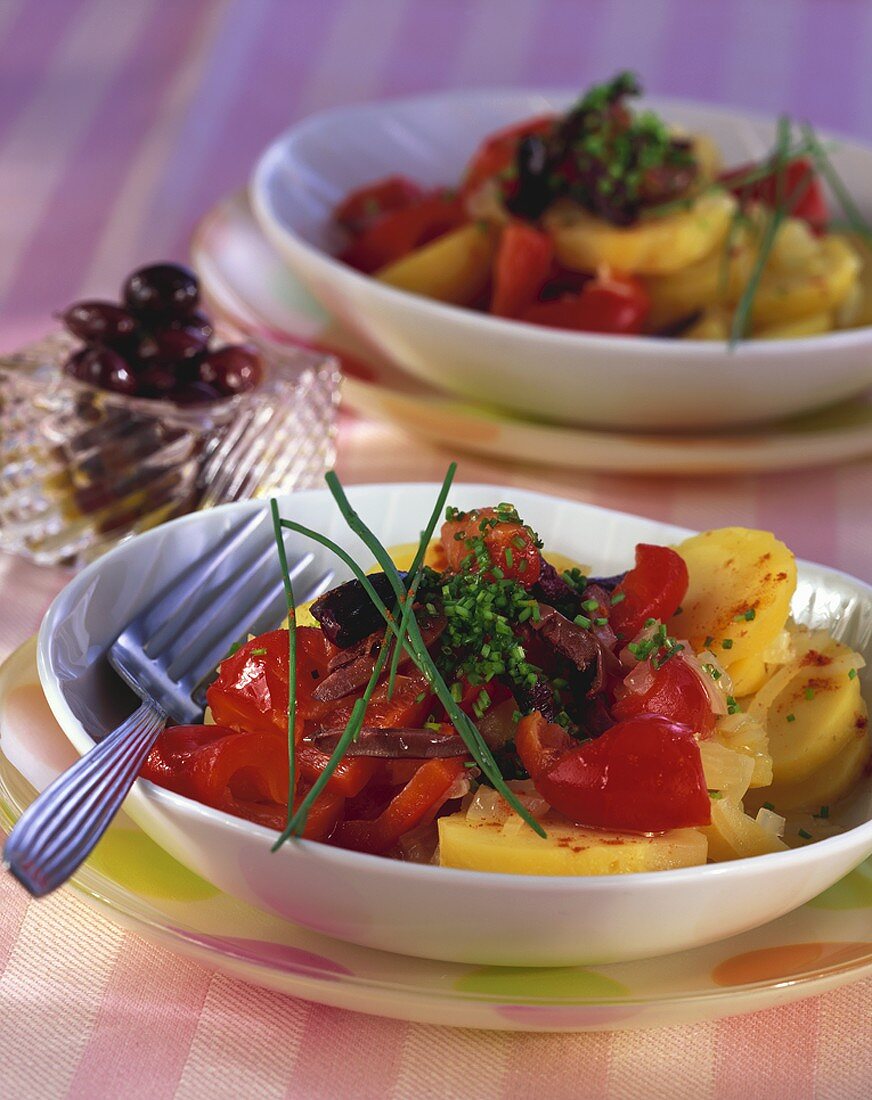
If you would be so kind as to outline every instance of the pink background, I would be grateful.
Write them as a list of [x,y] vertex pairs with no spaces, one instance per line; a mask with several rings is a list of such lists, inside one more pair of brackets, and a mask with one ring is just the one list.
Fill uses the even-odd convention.
[[[244,182],[261,146],[295,119],[327,105],[438,88],[507,85],[583,86],[622,67],[636,68],[652,93],[693,97],[772,113],[785,110],[818,124],[872,140],[872,5],[864,0],[0,0],[0,350],[42,334],[52,313],[82,294],[112,295],[128,269],[153,258],[184,257],[191,228],[212,202]],[[116,929],[64,894],[34,905],[4,876],[0,880],[0,1091],[9,1096],[256,1097],[530,1096],[848,1098],[872,1092],[872,981],[755,1016],[660,1032],[566,1036],[487,1034],[400,1024],[310,1005],[216,976]],[[872,462],[788,475],[728,478],[667,480],[571,474],[464,460],[460,476],[542,488],[696,527],[732,522],[767,526],[803,555],[872,579]],[[441,478],[447,457],[380,426],[349,418],[343,420],[339,467],[348,480]],[[0,657],[32,633],[63,576],[0,557]]]

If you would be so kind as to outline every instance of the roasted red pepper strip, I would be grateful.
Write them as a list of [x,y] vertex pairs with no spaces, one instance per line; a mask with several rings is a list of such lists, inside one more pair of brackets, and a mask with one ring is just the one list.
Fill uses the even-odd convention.
[[675,828],[709,825],[711,810],[698,746],[690,729],[657,715],[642,715],[617,724],[595,739],[566,747],[567,736],[561,728],[551,727],[537,711],[520,722],[515,743],[520,759],[530,773],[537,790],[553,809],[577,824],[592,827],[641,832],[662,832]]
[[[280,739],[271,734],[239,732],[220,725],[173,726],[163,731],[151,751],[140,774],[158,785],[212,807],[278,830],[284,829],[287,820],[288,770],[287,748]],[[323,791],[311,808],[303,836],[309,839],[326,839],[339,819],[346,799],[336,789]],[[308,786],[297,795],[296,804],[301,800]]]
[[650,307],[650,298],[643,284],[632,276],[611,273],[606,276],[594,278],[585,283],[579,292],[533,303],[521,313],[521,319],[529,323],[558,328],[606,334],[629,335],[641,332]]
[[346,820],[338,826],[333,838],[337,845],[359,851],[377,854],[386,852],[394,846],[402,835],[420,824],[438,809],[453,784],[465,772],[463,759],[447,759],[432,759],[422,764],[412,778],[394,798],[378,817],[371,821],[359,820]]
[[[288,716],[288,631],[277,630],[262,635],[248,642],[221,663],[218,676],[207,692],[207,701],[216,723],[251,732],[274,732],[286,738]],[[319,703],[311,698],[313,689],[328,672],[329,661],[338,651],[319,628],[297,627],[297,714],[302,719],[319,719],[334,709],[335,703]]]

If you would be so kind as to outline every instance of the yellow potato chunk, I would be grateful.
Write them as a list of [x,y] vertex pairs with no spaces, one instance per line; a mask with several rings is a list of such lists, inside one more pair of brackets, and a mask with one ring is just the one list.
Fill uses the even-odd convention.
[[[834,311],[849,307],[850,298],[855,294],[863,264],[857,250],[847,239],[831,235],[816,237],[800,219],[786,219],[779,229],[755,293],[751,313],[751,335],[758,338],[785,339],[817,334],[832,329]],[[673,272],[652,274],[645,280],[652,306],[646,326],[653,332],[701,311],[721,310],[721,323],[728,332],[735,306],[739,302],[753,272],[768,214],[754,209],[744,224],[733,228],[722,246]],[[703,322],[700,335],[690,338],[717,339],[715,321]]]
[[378,271],[375,277],[380,281],[406,291],[442,301],[462,305],[472,303],[486,288],[499,235],[497,228],[484,223],[474,223],[452,231]]
[[712,824],[699,830],[708,840],[709,858],[716,862],[731,860],[786,850],[787,846],[778,836],[762,827],[756,820],[745,813],[740,803],[725,798],[712,801]]
[[861,264],[859,257],[852,247],[843,239],[831,236],[825,236],[819,239],[815,253],[803,263],[793,267],[767,267],[759,283],[751,311],[752,322],[756,326],[780,325],[790,321],[832,311],[849,296],[857,280]]
[[514,830],[510,824],[492,820],[469,821],[463,812],[439,819],[439,865],[472,870],[533,875],[599,875],[662,870],[701,864],[706,861],[707,843],[701,832],[693,829],[679,829],[655,836],[616,833],[580,827],[567,822],[546,818],[542,821],[548,836],[542,839],[527,826]]
[[732,234],[730,240],[692,263],[672,272],[649,277],[644,281],[652,304],[646,327],[653,331],[677,322],[700,311],[723,309],[720,319],[723,336],[716,335],[714,319],[704,326],[701,335],[690,338],[711,339],[726,338],[733,305],[739,298],[752,271],[756,247],[754,236],[747,227],[743,226]]
[[752,329],[752,337],[759,339],[775,340],[800,338],[823,334],[831,331],[834,327],[833,315],[829,312],[823,312],[777,324],[772,324],[756,329]]
[[682,339],[695,340],[725,341],[729,339],[730,333],[730,317],[729,312],[717,306],[703,310],[702,316],[680,334]]
[[565,266],[574,270],[592,271],[603,265],[625,272],[652,275],[676,272],[718,248],[724,239],[735,207],[735,201],[726,191],[711,191],[701,195],[687,208],[629,226],[616,226],[589,213],[571,202],[556,203],[544,216],[543,225],[554,241],[557,258]]
[[849,742],[825,764],[805,779],[789,784],[774,784],[770,787],[757,793],[757,797],[763,797],[780,812],[805,811],[815,812],[822,806],[830,806],[846,796],[860,779],[870,758],[870,747],[869,738],[864,728],[858,728]]
[[688,539],[675,548],[688,565],[689,587],[684,599],[682,613],[669,623],[669,633],[689,640],[696,651],[711,647],[732,678],[734,695],[738,697],[756,690],[765,678],[764,652],[784,628],[796,584],[796,562],[789,549],[769,532],[736,527],[708,531]]

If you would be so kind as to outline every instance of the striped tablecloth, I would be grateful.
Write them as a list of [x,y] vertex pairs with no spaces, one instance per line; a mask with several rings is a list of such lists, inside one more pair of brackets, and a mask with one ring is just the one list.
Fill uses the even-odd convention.
[[[444,87],[527,84],[581,86],[623,67],[636,68],[652,93],[699,97],[771,112],[787,109],[822,126],[872,139],[872,4],[858,0],[0,0],[0,348],[10,348],[44,331],[51,313],[84,293],[112,294],[128,269],[151,258],[184,257],[193,222],[219,197],[242,184],[261,146],[294,118],[335,103]],[[749,1017],[653,1032],[554,1036],[481,1033],[402,1024],[315,1006],[214,975],[113,926],[64,892],[37,905],[0,876],[0,1095],[12,1097],[413,1097],[692,1097],[847,1100],[872,1095],[872,981]],[[547,489],[698,528],[732,522],[768,526],[800,554],[872,579],[872,463],[787,475],[724,479],[651,480],[538,470],[466,460],[460,477]],[[339,468],[348,481],[440,478],[447,458],[384,427],[349,418],[342,425]],[[32,633],[63,577],[0,557],[0,657]]]

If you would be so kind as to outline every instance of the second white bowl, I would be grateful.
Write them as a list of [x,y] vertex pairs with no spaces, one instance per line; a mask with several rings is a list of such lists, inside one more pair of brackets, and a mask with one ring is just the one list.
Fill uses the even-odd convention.
[[[386,286],[334,259],[342,240],[330,217],[338,201],[353,188],[399,171],[429,186],[454,184],[479,141],[493,131],[524,118],[564,109],[576,98],[570,93],[526,91],[478,91],[439,94],[336,109],[307,119],[277,139],[260,158],[251,182],[252,205],[262,229],[321,304],[346,326],[402,368],[453,393],[533,417],[612,428],[692,429],[756,423],[797,413],[843,399],[872,384],[872,327],[803,339],[746,342],[732,352],[722,343],[574,333],[507,320],[441,303]],[[684,129],[707,133],[720,145],[727,165],[760,159],[773,147],[775,122],[717,108],[672,101],[652,101],[650,106]],[[832,157],[861,210],[872,211],[872,150],[842,140]]]

